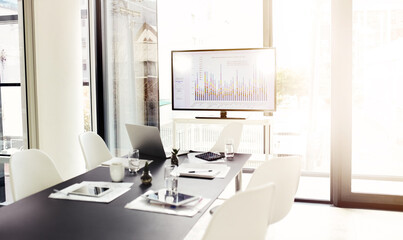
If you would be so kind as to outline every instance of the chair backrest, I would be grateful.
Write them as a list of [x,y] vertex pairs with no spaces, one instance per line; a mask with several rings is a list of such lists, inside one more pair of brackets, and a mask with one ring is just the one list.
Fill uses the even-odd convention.
[[14,153],[10,159],[10,179],[11,187],[14,199],[16,201],[47,188],[59,183],[63,181],[54,163],[50,157],[42,151],[35,149],[29,149]]
[[237,152],[240,142],[242,133],[243,125],[242,123],[236,122],[231,122],[223,128],[215,144],[210,150],[210,151],[215,152],[224,152],[224,148],[225,144],[228,139],[232,139],[233,140],[234,152]]
[[100,165],[101,163],[109,160],[113,157],[105,143],[103,139],[97,134],[93,132],[85,132],[79,135],[79,140],[86,164],[86,169],[89,170],[93,169]]
[[270,216],[266,214],[272,210],[275,193],[275,184],[270,183],[251,189],[237,193],[227,200],[214,212],[202,240],[220,240],[224,239],[239,240],[251,239],[256,240],[264,240],[269,222]]
[[276,185],[276,192],[273,211],[271,214],[272,218],[270,222],[272,224],[284,218],[290,210],[294,202],[295,195],[297,191],[299,182],[301,165],[299,157],[277,157],[268,160],[256,169],[249,182],[246,189],[252,189],[258,186],[272,182]]

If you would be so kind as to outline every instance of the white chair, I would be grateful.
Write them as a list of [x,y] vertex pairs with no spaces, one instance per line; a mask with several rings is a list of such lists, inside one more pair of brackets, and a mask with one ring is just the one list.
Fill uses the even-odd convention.
[[100,165],[101,163],[109,160],[113,157],[105,143],[103,139],[97,134],[93,132],[85,132],[79,135],[79,140],[86,164],[86,168],[88,171],[93,169]]
[[259,187],[242,192],[239,192],[224,202],[217,210],[212,217],[204,235],[202,240],[222,240],[224,239],[239,240],[251,239],[256,240],[264,240],[269,222],[270,217],[266,214],[272,209],[275,192],[275,186],[272,182],[267,184],[259,186]]
[[35,193],[59,183],[63,181],[51,158],[48,155],[41,151],[36,149],[29,149],[14,153],[10,159],[10,182],[14,200],[16,201]]
[[291,208],[294,202],[295,195],[297,191],[299,182],[301,165],[299,157],[276,157],[265,162],[256,169],[251,178],[246,188],[246,190],[255,188],[264,184],[271,182],[276,185],[276,193],[274,201],[274,206],[272,215],[271,224],[279,221],[287,215]]
[[224,146],[228,139],[232,139],[233,140],[234,152],[237,152],[240,142],[242,133],[243,125],[242,123],[236,122],[232,122],[228,124],[228,125],[224,127],[219,136],[215,144],[210,150],[212,152],[224,152]]

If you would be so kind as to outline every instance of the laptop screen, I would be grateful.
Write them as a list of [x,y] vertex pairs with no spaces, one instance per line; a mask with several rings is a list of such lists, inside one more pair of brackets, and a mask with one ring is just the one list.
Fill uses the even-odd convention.
[[126,124],[126,129],[133,149],[139,149],[141,155],[147,155],[162,158],[168,158],[164,150],[159,131],[157,127],[140,125],[132,124]]

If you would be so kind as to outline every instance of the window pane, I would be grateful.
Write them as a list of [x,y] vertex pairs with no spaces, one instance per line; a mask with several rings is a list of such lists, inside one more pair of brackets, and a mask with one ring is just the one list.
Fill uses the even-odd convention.
[[[192,0],[173,0],[171,1],[158,1],[158,38],[160,101],[160,128],[164,146],[168,148],[173,145],[172,140],[172,117],[194,118],[194,114],[203,115],[215,114],[219,117],[219,113],[213,113],[185,111],[171,111],[171,50],[208,49],[251,48],[263,46],[263,20],[262,0],[245,1],[241,0],[208,0],[204,1]],[[212,147],[223,126],[221,125],[179,124],[177,131],[177,143],[182,149],[207,150]],[[263,153],[263,134],[261,126],[249,126],[244,129],[240,151],[244,152]]]
[[82,59],[83,81],[83,102],[84,110],[83,108],[84,114],[84,131],[92,131],[91,124],[91,99],[90,76],[90,58],[89,29],[88,24],[89,26],[88,11],[88,0],[81,0],[81,15],[82,37]]
[[156,0],[132,1],[104,1],[106,11],[105,20],[106,30],[105,28],[106,36],[104,42],[106,49],[104,57],[107,62],[105,72],[104,88],[105,92],[104,96],[105,100],[106,140],[113,153],[117,155],[125,155],[131,146],[126,132],[125,123],[132,123],[158,126],[158,83],[157,60],[157,45]]
[[370,1],[360,0],[353,0],[353,81],[352,85],[353,93],[353,115],[352,138],[353,142],[352,155],[352,192],[403,195],[403,96],[401,92],[403,85],[403,2],[392,0],[374,0]]
[[0,16],[14,15],[18,14],[18,0],[2,0],[4,1],[0,1]]
[[21,83],[20,76],[20,69],[19,40],[19,31],[18,24],[1,24],[1,20],[0,23],[0,83]]
[[326,200],[330,200],[330,183],[329,179],[330,165],[330,45],[330,0],[310,0],[306,1],[294,0],[274,0],[273,5],[273,40],[277,55],[277,110],[275,114],[272,137],[273,145],[273,153],[280,156],[297,155],[302,157],[303,164],[302,175],[297,198],[304,198]]
[[1,119],[0,126],[2,137],[0,140],[2,141],[0,145],[1,153],[6,154],[10,154],[14,151],[20,149],[23,145],[22,117],[21,100],[21,87],[2,87],[0,93],[1,91]]
[[13,83],[17,85],[12,87],[6,86],[0,86],[0,154],[11,154],[24,146],[23,136],[27,136],[23,131],[21,95],[21,87],[18,85],[21,83],[20,64],[20,43],[19,38],[20,30],[18,26],[18,0],[8,0],[6,1],[0,1],[0,80],[0,84],[6,84]]

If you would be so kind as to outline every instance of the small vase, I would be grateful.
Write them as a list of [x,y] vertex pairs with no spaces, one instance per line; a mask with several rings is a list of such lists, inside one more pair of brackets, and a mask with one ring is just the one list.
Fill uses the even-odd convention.
[[152,176],[150,172],[148,171],[143,171],[143,173],[141,177],[142,184],[145,185],[151,185],[152,183]]
[[149,166],[147,161],[143,170],[142,176],[140,178],[141,180],[143,185],[151,185],[152,180],[152,176],[149,170]]
[[179,163],[177,155],[172,155],[171,158],[171,165],[179,166]]

